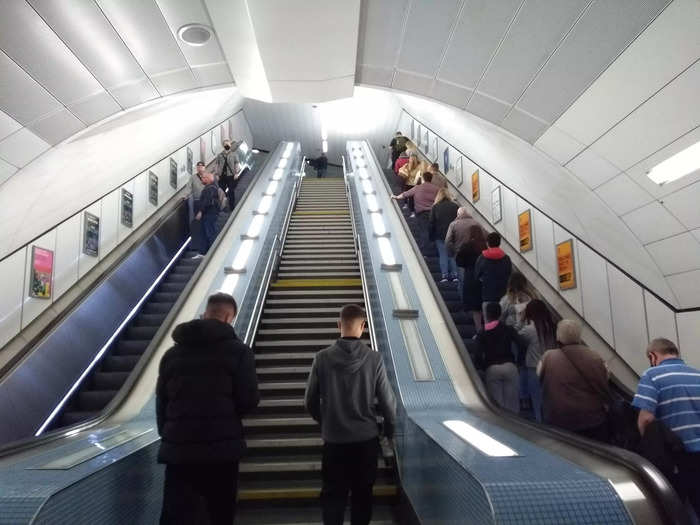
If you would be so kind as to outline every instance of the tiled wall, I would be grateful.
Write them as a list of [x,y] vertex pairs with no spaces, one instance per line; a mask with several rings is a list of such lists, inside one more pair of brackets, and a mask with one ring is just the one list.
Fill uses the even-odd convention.
[[[28,245],[23,247],[0,261],[0,348],[31,323],[39,315],[48,308],[119,244],[124,241],[150,216],[188,182],[189,176],[186,167],[188,146],[193,151],[193,164],[200,160],[200,140],[204,141],[204,162],[210,162],[221,148],[222,131],[227,138],[230,130],[235,133],[232,138],[238,141],[243,140],[252,145],[252,135],[242,110],[212,129],[153,165],[147,167],[139,174],[95,203],[69,218]],[[54,255],[53,291],[51,299],[41,299],[30,297],[28,292],[31,267],[32,245],[53,251]],[[82,253],[84,217],[86,211],[100,218],[99,254],[96,258]],[[122,188],[133,194],[133,224],[131,228],[121,225],[120,217]],[[158,176],[158,206],[151,205],[148,198],[150,171]],[[170,157],[178,163],[177,189],[171,186],[169,175]]]
[[[481,198],[473,205],[512,246],[518,247],[518,213],[531,209],[533,250],[521,254],[554,289],[558,290],[558,284],[555,244],[564,240],[573,239],[577,285],[573,290],[559,290],[560,296],[593,327],[602,338],[639,374],[649,367],[644,352],[649,340],[656,337],[664,337],[679,343],[683,356],[691,365],[700,366],[700,350],[696,347],[700,336],[700,312],[676,313],[577,238],[487,173],[480,169],[479,173]],[[443,169],[443,152],[448,147],[450,164],[455,167],[446,174],[468,202],[472,203],[471,174],[480,167],[462,155],[462,153],[426,128],[424,124],[416,120],[412,128],[417,132],[419,123],[422,130],[421,151],[432,160],[437,159]],[[491,193],[500,185],[502,220],[494,226]],[[405,110],[401,116],[399,128],[410,134],[413,119]],[[425,134],[427,130],[429,148],[426,152]],[[445,137],[453,143],[458,143],[455,137]],[[460,161],[462,166],[461,176],[459,172]]]

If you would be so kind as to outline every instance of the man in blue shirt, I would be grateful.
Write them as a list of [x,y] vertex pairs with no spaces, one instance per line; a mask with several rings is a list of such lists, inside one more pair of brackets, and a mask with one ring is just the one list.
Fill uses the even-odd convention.
[[681,484],[686,491],[696,514],[700,515],[700,485],[697,481],[700,477],[700,371],[687,365],[679,356],[679,351],[675,344],[667,339],[660,338],[651,341],[646,352],[651,368],[647,369],[640,379],[637,393],[634,398],[633,405],[640,410],[638,418],[638,425],[641,435],[651,422],[657,419],[677,435],[684,444],[686,455],[679,463],[679,475]]

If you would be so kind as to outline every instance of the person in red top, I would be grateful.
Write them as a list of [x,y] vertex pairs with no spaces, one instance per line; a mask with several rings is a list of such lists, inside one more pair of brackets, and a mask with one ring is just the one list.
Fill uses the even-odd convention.
[[415,217],[419,225],[418,232],[418,244],[421,249],[427,248],[428,241],[427,236],[428,232],[429,214],[438,192],[440,188],[432,183],[433,174],[429,172],[423,173],[423,183],[416,185],[410,189],[398,195],[393,195],[391,199],[400,200],[409,197],[413,197],[415,206]]
[[398,173],[401,167],[408,163],[409,159],[408,153],[406,151],[402,151],[399,156],[394,163],[393,167],[394,169],[394,173],[398,175]]
[[512,267],[510,258],[506,255],[500,247],[501,241],[501,235],[497,232],[488,233],[487,240],[487,249],[482,252],[475,264],[474,272],[477,279],[481,281],[482,289],[482,300],[484,303],[497,302],[505,295],[509,278],[511,273]]

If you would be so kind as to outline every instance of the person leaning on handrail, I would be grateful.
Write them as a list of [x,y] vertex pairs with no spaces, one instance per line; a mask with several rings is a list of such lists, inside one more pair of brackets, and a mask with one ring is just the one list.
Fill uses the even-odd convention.
[[456,217],[459,208],[458,204],[454,201],[449,191],[445,188],[440,188],[437,194],[429,216],[429,239],[435,242],[438,253],[441,272],[441,282],[446,282],[449,280],[458,281],[458,273],[454,255],[448,254],[445,243],[447,231]]

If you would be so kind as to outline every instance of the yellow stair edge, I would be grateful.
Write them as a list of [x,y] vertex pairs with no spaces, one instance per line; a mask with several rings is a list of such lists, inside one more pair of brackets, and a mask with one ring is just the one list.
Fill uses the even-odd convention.
[[[306,488],[303,487],[299,488],[254,489],[243,489],[238,491],[238,497],[239,501],[269,500],[284,499],[316,499],[320,497],[321,488],[311,487]],[[395,496],[399,493],[397,487],[392,485],[378,485],[373,487],[373,496]]]
[[325,287],[348,286],[361,286],[362,282],[360,278],[336,279],[280,279],[275,282],[271,283],[271,287],[275,288],[296,287]]
[[305,215],[349,215],[349,211],[333,211],[327,210],[329,211],[296,211],[292,213],[292,216]]

